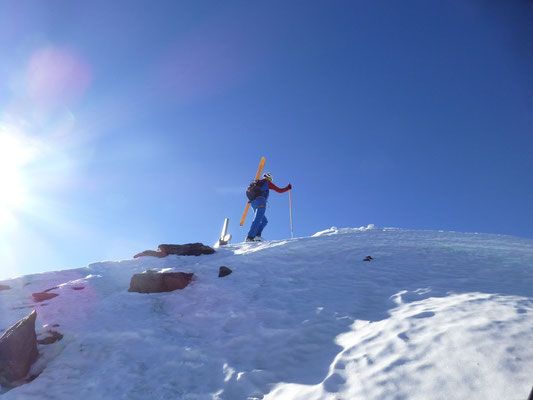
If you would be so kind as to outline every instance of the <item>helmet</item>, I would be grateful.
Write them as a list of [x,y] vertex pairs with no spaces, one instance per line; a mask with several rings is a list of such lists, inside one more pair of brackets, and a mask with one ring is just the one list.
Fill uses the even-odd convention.
[[267,172],[263,174],[263,179],[265,179],[271,181],[273,180],[273,175],[269,172]]

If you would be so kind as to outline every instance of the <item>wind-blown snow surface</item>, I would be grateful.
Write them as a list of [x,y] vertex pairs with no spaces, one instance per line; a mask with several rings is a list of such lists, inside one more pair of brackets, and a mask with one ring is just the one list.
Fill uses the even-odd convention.
[[[38,333],[55,324],[64,337],[59,343],[38,346],[42,356],[32,371],[41,374],[34,381],[3,394],[3,399],[306,399],[518,399],[526,399],[533,384],[533,240],[505,236],[370,228],[331,229],[310,237],[291,240],[229,245],[208,256],[152,258],[96,263],[85,268],[33,275],[3,282],[14,289],[0,292],[0,329],[5,329],[30,311],[31,293],[57,286],[58,297],[36,305]],[[195,272],[195,280],[184,290],[159,294],[128,293],[131,275],[150,269]],[[234,271],[230,276],[218,279],[218,268],[224,264]],[[361,260],[370,254],[374,259],[368,263]],[[71,290],[84,285],[84,290]]]

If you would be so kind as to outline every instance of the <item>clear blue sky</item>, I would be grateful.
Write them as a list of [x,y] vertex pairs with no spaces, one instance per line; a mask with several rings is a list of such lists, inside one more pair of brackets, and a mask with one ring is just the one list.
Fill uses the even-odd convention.
[[[245,238],[251,218],[243,229],[237,225],[246,202],[244,191],[263,155],[279,187],[291,182],[295,236],[306,236],[332,226],[355,227],[370,224],[403,228],[495,233],[533,238],[533,2],[528,0],[288,1],[12,1],[0,0],[0,177],[3,185],[0,206],[0,277],[82,266],[94,261],[125,259],[142,250],[156,248],[159,243],[216,242],[225,217],[230,217],[230,230],[237,242]],[[272,193],[267,215],[270,222],[263,235],[270,240],[290,237],[288,195]]]

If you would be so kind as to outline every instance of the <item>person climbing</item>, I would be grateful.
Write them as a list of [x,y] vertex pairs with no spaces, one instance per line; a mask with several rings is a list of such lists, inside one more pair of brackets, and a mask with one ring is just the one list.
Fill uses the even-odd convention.
[[273,182],[273,176],[270,172],[266,172],[259,181],[257,181],[255,185],[258,189],[258,194],[250,203],[254,211],[255,215],[246,239],[247,242],[252,241],[262,241],[263,239],[261,235],[268,222],[267,218],[265,216],[267,201],[269,194],[269,190],[271,189],[279,193],[283,193],[292,189],[292,185],[290,183],[284,188],[277,187]]

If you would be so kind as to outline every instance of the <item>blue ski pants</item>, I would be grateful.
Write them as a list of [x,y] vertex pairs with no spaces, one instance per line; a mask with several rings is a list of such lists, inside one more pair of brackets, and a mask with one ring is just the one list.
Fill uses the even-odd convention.
[[254,211],[255,216],[248,234],[248,236],[253,238],[257,236],[262,234],[263,229],[264,229],[268,222],[268,221],[265,215],[266,209],[266,200],[262,198],[257,198],[250,203]]

